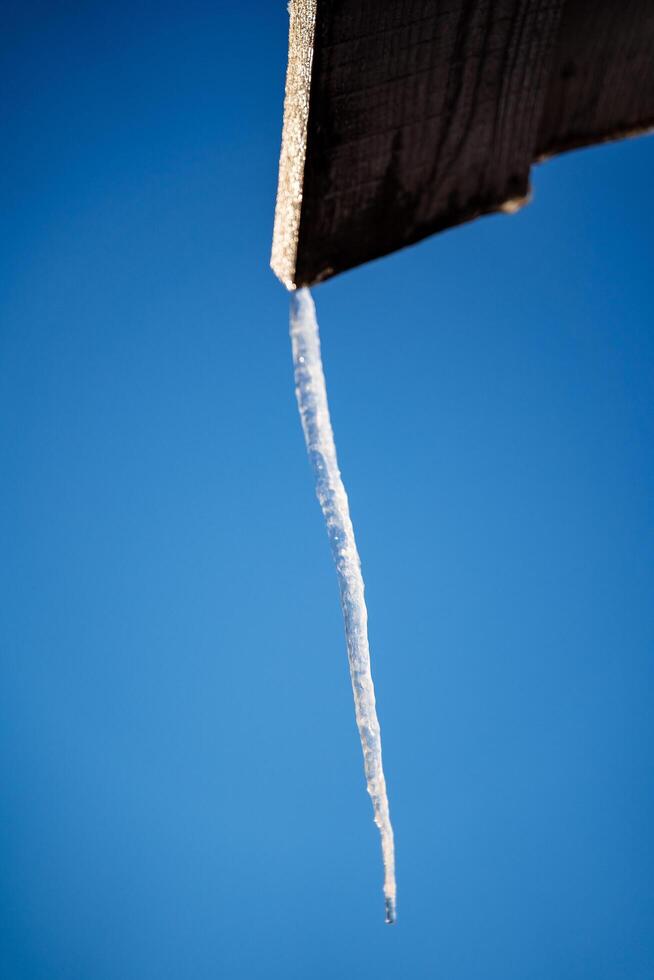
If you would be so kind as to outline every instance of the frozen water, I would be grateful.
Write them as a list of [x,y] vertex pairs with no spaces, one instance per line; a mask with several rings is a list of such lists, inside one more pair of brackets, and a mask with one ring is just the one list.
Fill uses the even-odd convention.
[[331,425],[321,358],[319,334],[314,302],[308,289],[299,289],[292,295],[290,325],[297,399],[309,457],[315,478],[317,495],[325,520],[333,557],[336,565],[345,630],[356,717],[363,753],[367,789],[372,801],[375,822],[380,830],[384,869],[384,889],[387,923],[394,923],[396,918],[396,896],[394,843],[382,760],[380,728],[376,712],[374,688],[371,673],[364,585],[346,493],[339,470],[333,433]]

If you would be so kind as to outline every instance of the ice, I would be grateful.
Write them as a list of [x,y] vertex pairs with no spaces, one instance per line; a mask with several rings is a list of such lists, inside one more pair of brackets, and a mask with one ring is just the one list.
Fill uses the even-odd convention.
[[384,888],[387,924],[396,921],[396,893],[394,843],[382,759],[380,728],[376,712],[374,688],[371,673],[364,585],[346,493],[339,470],[328,405],[320,348],[319,332],[313,299],[308,289],[299,289],[292,295],[290,325],[297,399],[308,453],[315,479],[317,496],[323,513],[337,573],[345,629],[350,672],[354,697],[356,719],[362,746],[367,789],[372,801],[375,822],[380,830],[384,870]]

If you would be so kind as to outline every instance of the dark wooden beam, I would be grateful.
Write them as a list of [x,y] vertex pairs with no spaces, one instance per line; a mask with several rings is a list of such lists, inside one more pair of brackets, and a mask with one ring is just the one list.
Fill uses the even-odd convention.
[[642,133],[654,128],[654,2],[650,0],[566,0],[548,90],[534,155],[539,158],[571,149]]
[[[295,84],[286,92],[285,133],[272,265],[288,286],[309,285],[490,211],[514,211],[528,200],[530,167],[534,158],[629,133],[654,124],[654,2],[648,0],[457,0],[293,0],[289,68]],[[287,136],[289,118],[294,125],[292,142]]]

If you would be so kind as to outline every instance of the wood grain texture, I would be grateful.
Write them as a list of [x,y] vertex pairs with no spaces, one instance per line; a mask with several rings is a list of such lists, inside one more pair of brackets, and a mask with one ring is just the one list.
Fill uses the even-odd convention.
[[633,130],[654,117],[654,0],[540,0],[317,0],[307,137],[294,285],[309,285],[482,214],[519,207],[528,197],[530,166],[536,156]]
[[563,15],[548,94],[544,108],[535,152],[538,157],[640,133],[654,127],[654,0],[572,0],[567,0]]

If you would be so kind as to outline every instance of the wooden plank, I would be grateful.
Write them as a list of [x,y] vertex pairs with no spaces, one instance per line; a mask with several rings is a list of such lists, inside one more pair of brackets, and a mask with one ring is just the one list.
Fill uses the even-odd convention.
[[[536,156],[634,129],[654,118],[654,2],[650,0],[477,0],[294,0],[295,17],[304,17],[303,45],[294,47],[292,26],[289,68],[302,56],[306,89],[287,89],[286,125],[298,105],[305,107],[300,156],[294,156],[295,177],[289,181],[289,153],[281,174],[274,242],[284,244],[284,261],[273,261],[273,267],[289,287],[311,284],[422,239],[428,235],[492,211],[516,209],[528,199],[530,166]],[[312,38],[313,54],[307,62],[307,36]],[[292,232],[282,215],[293,215]],[[297,197],[289,196],[288,187],[298,187]]]
[[640,134],[654,127],[654,2],[650,0],[589,0],[568,0],[563,15],[549,90],[540,126],[536,155],[541,157],[611,139]]

